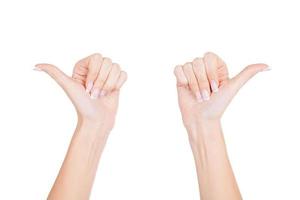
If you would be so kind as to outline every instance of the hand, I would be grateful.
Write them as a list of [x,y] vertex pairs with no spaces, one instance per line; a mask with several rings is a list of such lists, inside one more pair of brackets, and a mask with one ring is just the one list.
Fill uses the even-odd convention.
[[239,89],[252,77],[259,72],[271,69],[266,64],[255,64],[247,66],[246,68],[233,78],[229,80],[227,66],[218,56],[213,53],[206,53],[203,58],[196,58],[191,62],[181,65],[176,66],[174,71],[177,81],[179,104],[182,115],[183,121],[187,128],[196,124],[200,121],[219,121],[226,108]]
[[48,73],[64,90],[74,105],[78,114],[79,120],[91,122],[97,125],[104,125],[109,130],[111,130],[113,126],[115,117],[117,111],[119,95],[119,91],[127,78],[127,74],[121,70],[119,65],[114,63],[108,58],[103,58],[100,54],[96,53],[81,60],[75,65],[72,77],[67,76],[63,72],[53,65],[49,64],[37,64],[35,69]]

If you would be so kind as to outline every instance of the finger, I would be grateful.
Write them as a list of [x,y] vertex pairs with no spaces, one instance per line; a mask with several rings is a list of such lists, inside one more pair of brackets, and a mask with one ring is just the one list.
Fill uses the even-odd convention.
[[74,78],[75,81],[84,86],[85,84],[85,80],[81,80],[81,79]]
[[101,91],[100,96],[103,96],[108,93],[115,89],[117,81],[118,81],[121,71],[120,66],[118,64],[114,63],[112,64],[112,68],[104,85]]
[[65,90],[67,89],[67,84],[68,84],[70,80],[68,76],[63,73],[60,69],[55,66],[51,64],[46,64],[42,63],[44,64],[38,64],[35,66],[37,70],[43,71],[45,72],[49,75]]
[[177,65],[174,69],[174,74],[176,78],[177,82],[177,87],[186,87],[188,86],[188,82],[187,78],[186,78],[182,68],[182,65]]
[[77,65],[83,66],[87,66],[88,70],[85,86],[86,86],[86,92],[89,93],[93,87],[93,85],[94,85],[100,70],[103,60],[102,55],[98,53],[96,53],[78,62]]
[[91,97],[94,99],[98,97],[101,93],[103,91],[101,91],[107,79],[112,67],[112,63],[111,59],[108,58],[104,58],[99,72],[97,77],[94,83],[94,85],[91,93]]
[[84,86],[85,86],[86,78],[86,76],[82,76],[77,74],[73,74],[72,77],[73,80]]
[[[72,78],[76,81],[81,81],[79,82],[83,81],[85,84],[86,78],[86,76],[80,75],[76,73],[72,75]],[[83,85],[85,85],[84,83]]]
[[234,89],[233,89],[235,93],[249,80],[259,72],[270,70],[270,68],[268,65],[264,64],[253,64],[251,65],[250,65],[245,68],[237,75],[232,79],[231,80],[232,86],[233,84]]
[[218,56],[213,53],[212,53],[209,52],[204,55],[204,60],[207,77],[210,84],[211,90],[213,92],[218,92],[219,83],[218,74]]
[[73,77],[73,75],[86,76],[87,76],[88,72],[88,63],[85,63],[89,60],[86,60],[90,58],[89,57],[88,58],[84,58],[84,59],[79,61],[75,64],[75,68],[74,66],[72,77]]
[[73,71],[72,78],[76,81],[84,86],[85,86],[86,78],[87,78],[88,70],[87,68],[81,65],[80,65],[77,63],[74,68]]
[[118,79],[116,83],[115,90],[120,90],[124,83],[126,82],[127,78],[128,77],[126,72],[125,71],[121,71]]
[[210,86],[207,77],[205,66],[204,62],[202,58],[195,58],[193,61],[193,70],[195,75],[197,79],[198,84],[202,98],[202,99],[206,101],[209,100],[210,96]]
[[202,101],[202,99],[198,85],[196,77],[194,73],[193,68],[191,63],[187,63],[183,65],[183,71],[188,81],[189,87],[197,99],[198,101]]
[[229,79],[229,75],[227,66],[225,62],[218,56],[217,57],[217,61],[218,65],[217,70],[218,77],[219,87],[220,87],[227,83]]

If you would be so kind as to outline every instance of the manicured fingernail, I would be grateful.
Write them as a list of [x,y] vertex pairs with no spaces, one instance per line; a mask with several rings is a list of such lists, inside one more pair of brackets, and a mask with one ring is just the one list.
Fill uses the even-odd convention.
[[270,71],[272,68],[273,67],[267,66],[268,67],[262,70],[263,71]]
[[201,94],[204,101],[208,101],[210,99],[209,94],[207,90],[202,90]]
[[41,69],[35,66],[33,69],[33,70],[38,71],[43,71]]
[[93,81],[89,81],[86,87],[86,91],[88,94],[91,90],[93,86]]
[[212,79],[211,84],[212,91],[216,93],[217,91],[218,93],[218,85],[216,81],[214,79],[213,81]]
[[106,91],[102,90],[101,89],[100,96],[101,97],[106,95]]
[[100,91],[100,90],[96,88],[95,90],[94,88],[91,94],[91,99],[97,99],[99,97]]
[[197,91],[196,96],[198,102],[202,102],[203,100],[200,92],[198,92]]

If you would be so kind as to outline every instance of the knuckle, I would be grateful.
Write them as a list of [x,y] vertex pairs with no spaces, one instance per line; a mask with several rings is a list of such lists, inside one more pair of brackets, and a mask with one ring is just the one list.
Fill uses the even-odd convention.
[[76,64],[74,68],[73,67],[73,72],[76,72],[80,71],[81,67],[80,69],[80,65]]
[[186,62],[183,67],[186,68],[191,68],[192,67],[192,63],[190,62]]
[[192,64],[189,62],[188,62],[184,64],[182,68],[184,72],[189,72],[193,70],[192,68]]
[[212,52],[207,52],[204,54],[205,55],[203,56],[209,58],[207,57],[212,58],[216,57],[216,54]]
[[123,76],[124,81],[126,81],[128,79],[128,75],[127,72],[123,71],[121,71],[121,75],[119,76]]
[[180,77],[182,78],[177,78],[177,81],[182,85],[191,85],[192,88],[192,84],[194,88],[197,84],[196,81],[190,80],[189,80],[185,77]]
[[91,55],[91,58],[97,60],[101,60],[102,59],[102,55],[99,53],[95,53]]
[[75,69],[81,67],[81,62],[79,61],[75,63]]
[[173,71],[173,73],[176,75],[181,69],[182,71],[182,65],[177,65],[177,67],[176,65]]
[[201,59],[200,57],[195,57],[197,58],[194,58],[192,62],[193,64],[194,65],[200,63]]
[[196,74],[198,72],[199,73],[203,71],[202,67],[201,66],[197,64],[193,64],[193,69]]
[[118,71],[122,70],[121,69],[120,65],[116,63],[114,63],[112,64],[113,68],[114,68]]
[[112,62],[112,60],[110,58],[106,57],[103,58],[103,59],[105,63],[111,64]]
[[184,79],[180,81],[182,85],[188,85],[188,83],[189,83],[187,79]]
[[123,71],[121,71],[121,72],[124,77],[128,77],[128,76],[127,72]]
[[81,75],[86,75],[86,73],[82,68],[78,67],[76,68],[74,68],[73,72],[78,74]]
[[187,87],[189,85],[187,83],[180,81],[178,81],[177,84],[177,86],[183,86]]
[[218,64],[218,56],[216,54],[209,52],[207,53],[206,53],[204,57],[205,63],[205,68],[208,70],[216,69],[216,68]]

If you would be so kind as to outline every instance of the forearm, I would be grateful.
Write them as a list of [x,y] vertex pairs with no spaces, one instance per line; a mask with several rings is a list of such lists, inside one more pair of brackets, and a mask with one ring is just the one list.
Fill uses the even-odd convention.
[[93,183],[97,168],[98,163],[102,152],[106,142],[108,133],[109,131],[101,125],[96,125],[87,121],[79,120],[79,121],[72,139],[66,156],[57,178],[52,188],[48,197],[49,200],[56,199],[61,199],[84,200],[88,199]]
[[196,165],[199,185],[201,197],[202,200],[238,200],[242,199],[239,190],[227,155],[226,148],[221,128],[220,122],[210,121],[204,123],[200,122],[193,126],[187,127],[189,134],[191,147],[193,152]]

